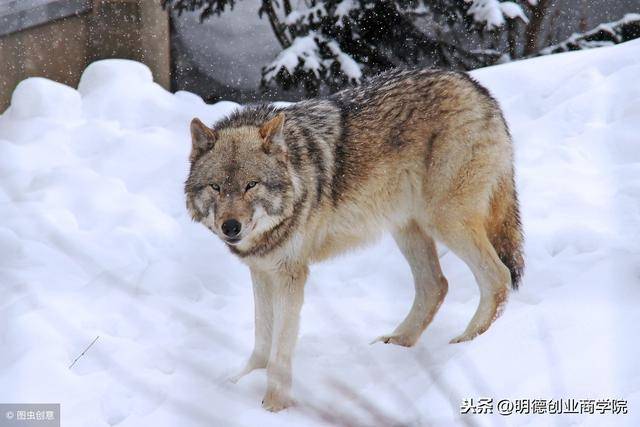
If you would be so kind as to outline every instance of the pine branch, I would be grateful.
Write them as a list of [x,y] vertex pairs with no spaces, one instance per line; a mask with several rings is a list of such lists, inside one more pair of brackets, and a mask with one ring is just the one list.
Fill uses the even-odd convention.
[[640,14],[627,14],[621,20],[613,22],[600,24],[595,28],[583,34],[576,33],[563,42],[547,47],[536,53],[534,56],[551,54],[585,49],[621,43],[634,39],[640,38]]

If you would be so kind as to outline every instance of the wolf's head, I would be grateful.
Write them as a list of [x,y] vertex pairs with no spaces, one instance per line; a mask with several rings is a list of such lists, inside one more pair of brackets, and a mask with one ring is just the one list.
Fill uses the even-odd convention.
[[209,128],[196,118],[191,122],[192,149],[190,158],[191,169],[185,188],[188,209],[193,219],[203,224],[229,245],[250,247],[252,240],[275,226],[293,213],[293,187],[292,176],[288,165],[286,147],[283,134],[284,113],[280,113],[260,124],[243,124],[239,126],[223,125],[216,129]]

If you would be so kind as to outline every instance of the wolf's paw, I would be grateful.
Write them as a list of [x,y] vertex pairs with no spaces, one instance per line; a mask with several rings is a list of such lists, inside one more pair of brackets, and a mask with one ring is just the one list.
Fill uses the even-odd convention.
[[449,341],[450,344],[454,344],[473,340],[477,335],[480,335],[478,333],[474,333],[470,334],[468,333],[464,333],[454,338]]
[[235,384],[242,378],[250,373],[254,370],[259,368],[251,367],[246,367],[241,371],[234,375],[228,378],[228,381],[234,384]]
[[378,342],[382,342],[386,344],[392,344],[399,345],[405,347],[411,347],[418,341],[418,336],[413,335],[409,334],[392,334],[388,335],[383,335],[373,340],[370,344],[373,344]]
[[262,369],[266,368],[267,364],[265,360],[252,356],[247,362],[244,368],[239,372],[235,375],[228,378],[228,381],[235,384],[243,377],[255,370]]
[[235,384],[242,378],[255,370],[259,369],[263,369],[263,367],[259,366],[249,366],[245,368],[240,372],[228,378],[228,381],[234,384]]
[[280,392],[276,390],[267,390],[264,398],[262,402],[262,407],[266,410],[272,412],[278,412],[289,407],[293,405],[293,400],[289,396],[284,393]]

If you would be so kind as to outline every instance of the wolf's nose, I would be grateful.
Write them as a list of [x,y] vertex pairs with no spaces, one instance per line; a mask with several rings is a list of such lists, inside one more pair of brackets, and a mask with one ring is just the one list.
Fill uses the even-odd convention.
[[241,223],[234,219],[229,219],[231,220],[226,220],[222,225],[222,230],[224,234],[228,237],[233,237],[237,236],[240,232],[241,228]]

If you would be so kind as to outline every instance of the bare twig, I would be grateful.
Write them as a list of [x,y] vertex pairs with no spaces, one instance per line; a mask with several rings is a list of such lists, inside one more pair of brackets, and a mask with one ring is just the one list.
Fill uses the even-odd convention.
[[84,350],[80,355],[75,358],[71,364],[68,369],[71,369],[80,358],[85,355],[85,354],[94,344],[99,338],[99,334]]

